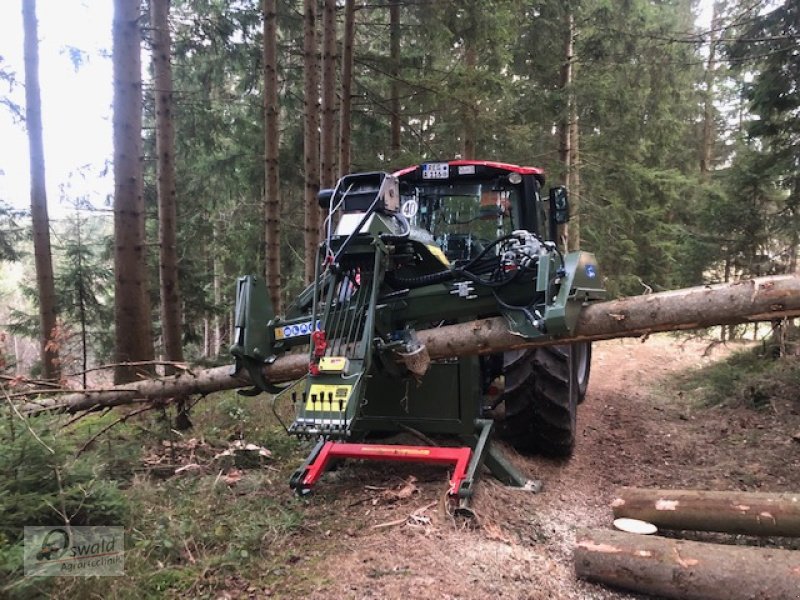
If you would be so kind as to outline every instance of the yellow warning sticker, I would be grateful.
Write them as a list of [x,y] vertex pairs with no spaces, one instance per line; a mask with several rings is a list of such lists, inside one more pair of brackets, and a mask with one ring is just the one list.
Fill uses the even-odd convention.
[[346,411],[347,405],[352,389],[352,385],[340,385],[312,384],[308,394],[305,407],[306,411],[341,412]]
[[349,362],[346,357],[330,356],[332,357],[321,357],[318,366],[319,370],[324,373],[339,373],[346,372]]

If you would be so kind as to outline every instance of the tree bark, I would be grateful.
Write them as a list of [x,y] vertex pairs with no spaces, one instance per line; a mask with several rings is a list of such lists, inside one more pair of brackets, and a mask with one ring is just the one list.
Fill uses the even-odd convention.
[[341,177],[349,173],[351,165],[351,125],[353,70],[353,50],[355,30],[355,0],[345,0],[344,11],[344,28],[342,48],[340,124],[339,149],[339,176]]
[[336,0],[323,0],[322,83],[321,130],[321,163],[320,184],[322,188],[330,188],[334,186],[336,174],[335,168],[336,148],[335,98],[336,78]]
[[800,536],[800,494],[786,493],[721,492],[712,491],[621,488],[611,504],[615,518],[626,517],[647,521],[663,529],[673,529],[724,532],[728,533],[764,536]]
[[222,329],[220,312],[222,301],[222,288],[221,279],[223,270],[222,263],[218,253],[215,253],[212,264],[212,291],[215,310],[213,318],[211,322],[211,337],[209,345],[211,356],[219,356],[222,352]]
[[[565,13],[566,26],[564,32],[564,54],[560,77],[560,88],[564,99],[563,116],[559,125],[559,157],[563,170],[565,183],[569,186],[573,163],[572,143],[573,91],[574,33],[574,16],[570,4],[565,3]],[[565,223],[558,228],[559,241],[563,248],[570,249],[569,234],[569,224]]]
[[714,136],[715,132],[714,113],[714,90],[716,75],[716,56],[718,41],[721,36],[721,12],[723,7],[721,2],[715,1],[713,5],[708,55],[704,73],[704,106],[700,168],[701,179],[705,182],[709,180],[714,158]]
[[[528,340],[511,333],[503,317],[498,317],[419,331],[419,341],[426,345],[432,360],[456,356],[485,354],[560,343],[637,336],[663,331],[693,329],[724,324],[800,316],[800,276],[778,276],[742,281],[728,285],[706,286],[598,303],[584,307],[573,335],[557,340]],[[53,399],[46,399],[26,408],[33,410],[61,408],[72,411],[124,404],[145,399],[162,399],[185,393],[205,393],[247,385],[248,379],[245,375],[235,378],[230,377],[230,367],[220,367],[175,377],[143,382],[105,391],[73,394]],[[283,356],[264,369],[265,378],[273,384],[288,381],[304,376],[308,368],[308,355],[303,353]]]
[[83,266],[83,260],[82,220],[80,216],[76,214],[76,239],[78,250],[75,254],[76,270],[78,274],[77,291],[78,308],[80,328],[81,350],[81,376],[83,388],[87,386],[88,364],[88,326],[87,303],[87,296],[85,286],[86,281]]
[[391,71],[390,90],[390,158],[395,161],[399,156],[401,149],[400,92],[399,86],[400,68],[400,40],[401,36],[400,7],[399,0],[389,0],[390,42],[390,67]]
[[[113,119],[115,195],[114,199],[115,281],[115,358],[117,363],[152,360],[154,355],[147,266],[145,222],[146,217],[143,190],[141,125],[142,117],[140,36],[139,23],[139,0],[114,0],[113,39],[114,108]],[[115,369],[114,379],[117,384],[136,380],[136,370],[130,367],[120,366]]]
[[303,48],[304,62],[304,252],[305,256],[304,269],[304,279],[307,284],[313,281],[315,273],[316,255],[320,237],[320,212],[317,200],[320,184],[320,140],[319,67],[317,33],[317,0],[304,0],[304,44]]
[[[170,0],[150,0],[150,14],[152,33],[152,55],[155,91],[155,114],[157,165],[157,183],[160,259],[159,265],[162,333],[166,360],[178,362],[183,362],[181,302],[178,272],[177,233],[177,198],[175,172],[175,131],[173,119],[173,84],[171,62],[171,36],[169,26]],[[172,375],[172,370],[168,367],[165,372]]]
[[641,593],[683,600],[752,600],[758,598],[774,600],[796,598],[800,584],[800,552],[744,546],[731,546],[637,535],[607,530],[585,530],[578,530],[574,552],[575,571],[578,577]]
[[38,32],[36,13],[36,0],[23,0],[22,7],[24,34],[24,50],[26,121],[29,143],[31,212],[36,276],[39,308],[40,334],[40,358],[45,379],[58,379],[60,375],[58,344],[55,338],[57,323],[57,311],[49,229],[49,221],[47,205],[39,75]]
[[279,114],[277,60],[277,0],[264,0],[263,10],[264,14],[263,34],[265,141],[265,195],[264,204],[265,226],[265,277],[271,302],[276,313],[282,312],[281,293],[280,222],[279,157]]
[[470,91],[466,97],[466,105],[463,112],[463,131],[462,158],[470,160],[476,158],[476,147],[477,95],[474,90],[477,65],[477,51],[471,36],[467,36],[464,41],[465,47],[464,61],[468,82],[468,88]]
[[568,238],[568,250],[573,251],[579,250],[581,246],[581,231],[580,226],[582,200],[581,195],[580,160],[579,149],[580,141],[579,120],[575,95],[573,94],[571,99],[570,132],[570,169],[568,186],[570,203],[570,216]]

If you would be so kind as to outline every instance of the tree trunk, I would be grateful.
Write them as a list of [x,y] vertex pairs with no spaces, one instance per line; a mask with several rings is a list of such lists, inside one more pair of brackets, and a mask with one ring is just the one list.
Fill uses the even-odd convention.
[[320,238],[320,212],[317,200],[320,182],[320,161],[319,152],[320,142],[319,89],[317,29],[317,0],[304,0],[304,157],[304,278],[306,283],[311,283],[314,277],[317,249]]
[[[778,276],[738,282],[730,285],[706,286],[640,296],[589,305],[583,309],[573,335],[556,340],[528,340],[509,332],[505,319],[498,317],[418,331],[419,341],[426,345],[432,360],[465,355],[485,354],[565,342],[586,341],[636,336],[662,331],[693,329],[723,324],[796,316],[800,315],[800,277]],[[86,393],[77,393],[60,398],[43,400],[26,408],[33,411],[43,408],[65,408],[71,411],[130,403],[137,400],[166,398],[183,393],[205,393],[244,386],[248,379],[244,374],[234,379],[230,375],[230,367],[221,367],[127,386],[123,390],[115,389]],[[264,369],[266,380],[277,383],[299,378],[308,372],[308,353],[302,352],[281,357]]]
[[280,221],[279,158],[279,118],[277,56],[277,0],[264,0],[264,24],[263,37],[265,140],[265,197],[264,204],[265,226],[265,277],[269,294],[274,310],[278,313],[282,312],[281,295]]
[[709,180],[713,163],[715,134],[714,119],[714,89],[716,73],[716,56],[718,41],[721,36],[721,17],[722,3],[715,0],[713,4],[708,56],[704,76],[704,106],[700,168],[701,179],[705,182]]
[[83,256],[82,223],[81,218],[78,214],[76,217],[76,238],[78,250],[75,254],[76,260],[76,270],[78,275],[77,288],[78,311],[79,315],[81,346],[81,375],[83,388],[87,387],[88,353],[88,326],[87,303],[87,297],[85,285],[85,274],[83,270]]
[[[152,360],[154,356],[147,265],[145,223],[146,216],[143,192],[141,127],[142,117],[140,36],[139,23],[139,0],[115,0],[113,32],[114,111],[113,118],[115,195],[114,199],[115,283],[115,359],[117,363]],[[120,366],[115,368],[114,379],[116,383],[123,383],[137,379],[135,368]]]
[[800,585],[800,552],[743,546],[732,546],[637,535],[607,530],[584,530],[577,531],[574,553],[575,570],[578,577],[641,593],[683,600],[712,600],[795,599]]
[[345,0],[345,17],[342,47],[341,103],[340,116],[339,159],[339,177],[343,176],[349,173],[351,165],[351,116],[353,73],[353,49],[355,29],[355,0]]
[[399,80],[400,74],[400,40],[401,36],[400,7],[399,0],[389,0],[390,42],[390,142],[390,158],[395,161],[399,156],[401,149],[400,92]]
[[568,250],[573,251],[579,250],[581,245],[581,235],[580,224],[582,199],[581,194],[580,165],[579,146],[580,142],[579,121],[576,98],[573,93],[571,101],[570,132],[570,169],[569,178],[570,218],[568,240]]
[[721,492],[711,491],[621,488],[612,504],[614,517],[629,517],[650,522],[661,528],[703,531],[710,531],[763,536],[800,536],[800,494],[786,493]]
[[[155,92],[155,114],[157,165],[157,182],[160,259],[159,266],[162,331],[166,360],[178,362],[183,362],[181,303],[178,273],[176,184],[175,175],[175,130],[173,120],[173,85],[171,63],[171,36],[169,26],[169,16],[170,0],[150,0],[150,14],[152,33],[152,52]],[[168,366],[164,372],[172,374],[172,369]]]
[[24,36],[24,51],[26,120],[29,142],[31,212],[36,276],[39,308],[40,334],[40,356],[45,379],[60,379],[60,367],[58,345],[56,339],[57,312],[49,230],[49,221],[47,205],[39,75],[38,32],[36,13],[36,0],[23,0],[22,5]]
[[462,157],[470,160],[476,158],[476,135],[477,107],[476,103],[477,95],[474,90],[477,65],[477,51],[474,46],[474,40],[468,37],[464,40],[465,46],[464,62],[468,80],[468,88],[470,91],[466,97],[466,104],[463,114],[463,134]]
[[335,110],[336,70],[336,0],[323,0],[323,35],[322,78],[321,135],[321,177],[320,184],[322,188],[331,188],[335,183],[336,133]]
[[[564,32],[564,54],[560,77],[560,88],[565,102],[562,110],[563,116],[559,125],[559,158],[562,165],[564,176],[564,182],[569,186],[572,169],[572,162],[573,156],[571,144],[572,140],[571,130],[573,95],[572,86],[573,82],[574,40],[574,16],[570,6],[566,3],[566,26]],[[569,238],[569,224],[563,224],[558,227],[559,242],[565,250],[570,247]]]
[[207,312],[203,320],[203,345],[202,356],[206,358],[211,357],[211,320]]
[[220,313],[222,301],[222,288],[221,284],[222,266],[219,254],[215,253],[213,258],[212,279],[212,287],[214,306],[214,315],[211,324],[211,337],[210,344],[211,356],[217,357],[222,353],[222,341],[221,320]]

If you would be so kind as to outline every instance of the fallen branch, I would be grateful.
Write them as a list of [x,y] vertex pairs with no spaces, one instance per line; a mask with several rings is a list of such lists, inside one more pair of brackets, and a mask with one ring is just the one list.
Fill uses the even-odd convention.
[[[741,281],[736,283],[690,288],[593,304],[583,308],[573,335],[560,339],[558,343],[590,341],[626,337],[639,337],[656,332],[693,329],[744,322],[770,320],[800,316],[800,276],[775,276]],[[250,382],[246,372],[231,376],[231,367],[223,366],[174,376],[140,381],[100,392],[86,390],[43,402],[42,407],[26,406],[25,410],[65,410],[69,412],[197,394],[204,394],[247,386]],[[420,331],[417,338],[427,346],[431,359],[491,353],[554,344],[553,340],[528,340],[510,332],[504,318],[497,317]],[[268,382],[277,383],[298,379],[308,372],[308,355],[303,353],[280,356],[273,364],[264,367],[263,372]]]
[[786,493],[725,492],[711,491],[622,488],[612,503],[615,518],[628,517],[650,522],[661,528],[684,530],[711,531],[762,536],[800,536],[800,494]]
[[18,375],[10,376],[4,375],[0,375],[0,381],[8,381],[13,386],[20,384],[26,384],[42,386],[49,388],[53,388],[57,389],[61,388],[61,384],[49,381],[29,378]]
[[[190,370],[190,366],[184,362],[155,360],[151,361],[130,361],[106,364],[76,372],[69,373],[66,377],[75,377],[93,372],[113,369],[117,367],[159,366],[167,366],[184,371]],[[147,375],[144,372],[139,375]]]
[[117,419],[100,430],[85,442],[76,454],[76,457],[83,453],[86,449],[104,433],[121,423],[132,417],[152,409],[156,407],[152,405],[147,405],[124,415]]
[[55,454],[55,451],[43,441],[30,425],[26,417],[21,413],[4,388],[3,390],[4,396],[11,409],[21,421],[31,435],[51,454]]
[[800,586],[800,552],[744,546],[731,546],[637,535],[607,530],[581,530],[577,532],[574,554],[575,572],[579,577],[636,592],[683,600],[751,600],[757,598],[776,600],[796,600]]

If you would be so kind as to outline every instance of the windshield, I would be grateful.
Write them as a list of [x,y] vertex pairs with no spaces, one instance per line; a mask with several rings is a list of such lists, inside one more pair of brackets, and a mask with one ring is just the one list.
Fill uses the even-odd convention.
[[496,181],[455,184],[445,184],[441,183],[417,186],[415,196],[407,199],[403,205],[403,212],[414,226],[425,229],[430,232],[450,261],[473,258],[479,254],[488,243],[500,237],[511,233],[519,222],[518,209],[518,190],[514,187],[499,187]]

